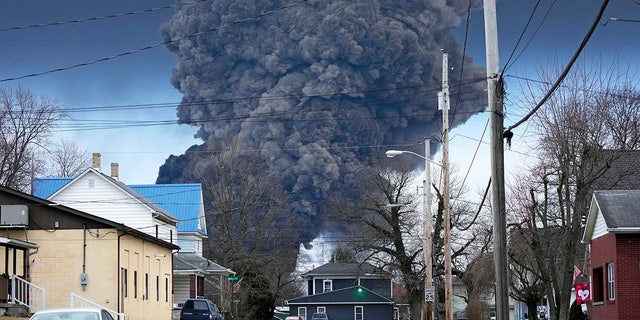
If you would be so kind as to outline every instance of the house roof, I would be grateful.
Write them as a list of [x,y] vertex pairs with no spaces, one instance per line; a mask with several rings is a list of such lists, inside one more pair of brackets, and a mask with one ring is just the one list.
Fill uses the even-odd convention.
[[587,218],[583,238],[583,242],[588,242],[591,240],[598,217],[602,218],[606,226],[607,232],[618,233],[640,233],[640,190],[599,190],[593,192],[591,204]]
[[173,215],[181,221],[178,225],[177,232],[192,232],[207,235],[206,228],[200,220],[204,218],[204,213],[201,184],[146,184],[144,185],[129,185],[129,187]]
[[631,190],[640,189],[640,179],[637,178],[640,174],[640,150],[602,150],[601,157],[595,160],[601,165],[606,164],[607,170],[593,182],[593,190]]
[[44,199],[48,199],[49,197],[64,186],[69,182],[73,180],[72,178],[35,178],[33,184],[33,195]]
[[[140,199],[151,207],[169,214],[176,219],[180,220],[177,226],[177,232],[189,232],[198,233],[206,236],[207,232],[204,223],[200,223],[201,212],[203,213],[202,189],[201,184],[149,184],[127,185],[108,176],[120,188],[131,194],[135,194]],[[34,181],[34,195],[46,199],[56,193],[70,182],[73,178],[36,178]]]
[[119,223],[75,209],[61,205],[51,201],[43,199],[39,197],[31,195],[9,188],[0,185],[0,192],[4,192],[23,199],[25,202],[29,202],[44,206],[51,206],[67,213],[75,215],[85,219],[96,221],[114,228],[126,234],[130,234],[148,241],[173,250],[179,250],[181,247],[165,241],[138,230],[134,229],[123,224]]
[[[114,186],[154,212],[158,214],[158,218],[166,222],[173,223],[179,222],[180,221],[166,211],[141,195],[122,182],[107,175],[94,168],[89,168],[71,180],[63,184],[64,180],[51,180],[49,177],[50,186],[45,186],[47,180],[42,180],[36,184],[34,181],[34,195],[39,194],[43,195],[48,194],[45,199],[50,199],[74,183],[72,182],[78,180],[85,176],[92,174],[104,180]],[[47,192],[36,191],[36,186],[44,189],[42,190],[47,190]],[[51,193],[49,193],[56,185],[60,186],[59,188]]]
[[174,269],[178,273],[190,274],[194,273],[213,274],[229,274],[227,275],[235,274],[235,272],[197,254],[193,253],[176,253],[173,255]]
[[297,298],[291,299],[287,301],[287,305],[318,304],[352,303],[361,304],[393,304],[393,301],[380,295],[373,291],[361,286],[354,286],[345,288]]
[[310,277],[311,276],[363,276],[390,277],[390,274],[379,268],[365,262],[363,263],[352,263],[337,262],[333,263],[328,263],[311,270],[307,272],[304,276]]

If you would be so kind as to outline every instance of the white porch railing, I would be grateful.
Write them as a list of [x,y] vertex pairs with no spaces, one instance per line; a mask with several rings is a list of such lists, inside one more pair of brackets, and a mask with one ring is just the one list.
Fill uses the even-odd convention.
[[33,312],[45,309],[45,289],[37,286],[15,275],[12,275],[11,280],[11,299],[13,304],[21,304],[27,306],[30,312]]
[[92,307],[101,308],[106,310],[115,318],[119,320],[124,320],[125,318],[124,313],[119,313],[113,310],[107,308],[103,306],[86,299],[72,292],[70,295],[70,307],[74,308],[75,307]]

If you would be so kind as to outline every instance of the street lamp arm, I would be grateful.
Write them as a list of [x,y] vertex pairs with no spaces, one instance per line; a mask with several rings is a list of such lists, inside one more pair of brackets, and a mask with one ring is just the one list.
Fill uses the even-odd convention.
[[386,156],[390,158],[403,154],[410,154],[416,156],[433,164],[440,166],[442,166],[442,164],[436,162],[429,159],[424,156],[409,150],[389,150],[385,152]]

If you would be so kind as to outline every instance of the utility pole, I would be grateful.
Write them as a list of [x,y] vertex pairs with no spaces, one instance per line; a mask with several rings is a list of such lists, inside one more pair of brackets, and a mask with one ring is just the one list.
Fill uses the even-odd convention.
[[484,7],[485,35],[488,90],[488,102],[490,113],[490,125],[491,137],[490,141],[491,157],[491,166],[493,225],[494,259],[495,275],[495,290],[496,320],[505,320],[509,319],[508,263],[507,259],[506,236],[506,219],[504,177],[504,147],[503,143],[504,117],[501,95],[497,90],[501,90],[499,82],[499,64],[496,7],[495,0],[484,0]]
[[439,94],[439,106],[442,110],[443,126],[443,161],[442,165],[443,171],[443,211],[444,237],[445,289],[445,320],[453,320],[452,295],[452,262],[451,233],[451,223],[449,197],[449,168],[448,159],[449,155],[448,140],[449,122],[448,118],[449,104],[448,66],[448,53],[443,54],[443,74],[442,78],[443,84],[443,89]]
[[433,267],[432,256],[431,215],[431,205],[432,201],[431,188],[431,180],[430,173],[431,175],[430,146],[430,140],[425,137],[425,177],[423,181],[423,206],[425,223],[425,239],[423,245],[423,253],[425,261],[425,296],[424,298],[426,303],[425,318],[427,320],[433,320],[433,311],[434,289],[432,280],[433,276],[432,271]]

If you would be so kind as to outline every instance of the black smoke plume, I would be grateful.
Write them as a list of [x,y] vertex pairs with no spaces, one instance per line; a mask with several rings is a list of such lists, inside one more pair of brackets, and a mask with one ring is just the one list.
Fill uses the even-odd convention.
[[[453,35],[453,29],[461,24],[469,4],[468,0],[430,1],[392,0],[310,0],[306,1],[212,0],[183,5],[161,29],[165,41],[180,39],[167,46],[178,57],[171,82],[184,96],[177,113],[180,122],[200,127],[196,137],[204,141],[203,145],[193,147],[183,155],[170,157],[160,170],[158,183],[183,182],[197,180],[190,171],[196,161],[207,161],[195,156],[210,141],[222,145],[235,139],[241,141],[248,151],[255,151],[268,165],[269,174],[280,176],[292,198],[290,213],[307,224],[300,226],[300,242],[310,242],[322,229],[331,228],[322,200],[334,193],[351,196],[358,188],[354,181],[359,169],[384,157],[384,150],[441,135],[441,114],[437,109],[437,92],[441,90],[443,49],[449,54],[451,98],[450,126],[459,125],[486,107],[485,71],[467,57],[462,58],[462,48]],[[472,4],[476,8],[482,1],[474,0]]]

